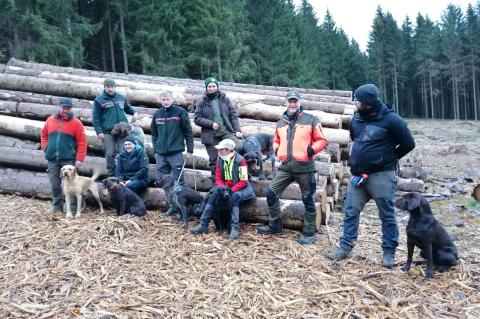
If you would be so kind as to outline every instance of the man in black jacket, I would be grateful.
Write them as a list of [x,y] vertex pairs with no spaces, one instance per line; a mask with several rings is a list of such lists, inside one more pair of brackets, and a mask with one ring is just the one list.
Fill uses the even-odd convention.
[[[155,155],[157,174],[157,179],[170,173],[176,182],[180,177],[179,184],[184,185],[182,169],[184,161],[182,153],[185,151],[185,143],[187,148],[187,158],[192,157],[194,146],[192,129],[188,114],[184,109],[178,106],[173,103],[173,97],[171,91],[165,91],[160,94],[161,107],[154,113],[151,124],[152,140]],[[167,212],[162,214],[164,216],[174,215],[175,211],[172,207]]]
[[358,111],[353,117],[350,129],[350,136],[353,141],[352,151],[348,163],[351,169],[352,179],[348,186],[344,207],[344,228],[339,247],[336,251],[326,254],[330,259],[338,260],[350,257],[352,249],[358,236],[359,216],[365,205],[370,199],[374,200],[377,206],[382,224],[382,234],[383,266],[391,269],[395,261],[395,251],[398,244],[398,228],[395,218],[395,211],[394,204],[396,184],[396,171],[398,164],[398,160],[415,148],[415,142],[405,122],[392,109],[381,101],[379,89],[373,84],[366,84],[359,87],[354,94]]
[[205,80],[206,93],[197,101],[194,120],[195,124],[201,127],[201,142],[205,145],[209,158],[209,163],[212,179],[215,180],[215,168],[218,152],[215,147],[222,139],[230,139],[235,142],[237,152],[241,152],[243,148],[243,144],[239,139],[243,137],[240,127],[237,113],[234,106],[228,97],[218,89],[218,80],[214,77],[210,77]]

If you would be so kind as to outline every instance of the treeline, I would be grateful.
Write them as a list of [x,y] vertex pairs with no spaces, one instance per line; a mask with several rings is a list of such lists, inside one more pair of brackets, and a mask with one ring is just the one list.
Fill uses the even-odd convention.
[[400,114],[410,117],[479,119],[479,100],[478,72],[480,53],[480,4],[470,5],[465,15],[457,6],[449,5],[437,23],[419,14],[414,23],[407,17],[400,27],[390,13],[377,9],[366,53],[338,27],[329,12],[319,20],[308,0],[303,0],[297,8],[291,0],[173,0],[168,1],[136,0],[0,0],[0,61],[5,62],[9,57],[52,64],[118,72],[150,74],[201,79],[213,74],[226,81],[285,86],[309,87],[326,89],[351,90],[368,81],[375,83],[381,88],[384,100],[394,104]]

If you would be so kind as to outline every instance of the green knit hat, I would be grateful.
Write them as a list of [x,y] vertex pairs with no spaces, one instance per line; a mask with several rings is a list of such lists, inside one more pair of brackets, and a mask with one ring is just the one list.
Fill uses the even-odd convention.
[[114,80],[110,78],[108,78],[104,80],[104,86],[109,86],[116,87],[116,84]]
[[217,89],[219,85],[219,82],[217,78],[215,77],[208,77],[204,82],[205,84],[206,89],[208,85],[208,84],[213,82],[214,83],[217,85]]

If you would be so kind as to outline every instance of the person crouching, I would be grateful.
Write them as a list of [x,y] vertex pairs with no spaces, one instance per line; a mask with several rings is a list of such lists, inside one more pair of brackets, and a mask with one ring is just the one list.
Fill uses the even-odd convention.
[[[248,169],[246,160],[239,154],[235,150],[235,142],[230,139],[225,139],[215,146],[218,151],[218,156],[216,164],[216,187],[209,198],[200,218],[200,224],[194,228],[189,233],[196,234],[208,233],[208,225],[213,216],[213,211],[220,199],[229,200],[229,207],[231,215],[231,226],[229,239],[234,240],[239,236],[239,205],[243,202],[254,198],[255,194],[248,178]],[[229,192],[224,192],[227,187],[231,192],[231,196],[228,196]]]

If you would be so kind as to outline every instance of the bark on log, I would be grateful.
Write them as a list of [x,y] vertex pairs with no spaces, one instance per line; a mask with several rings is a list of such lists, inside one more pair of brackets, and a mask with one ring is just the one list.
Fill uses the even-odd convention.
[[[168,90],[172,91],[174,98],[178,104],[188,107],[193,104],[197,96],[203,93],[203,83],[201,88],[191,88],[188,83],[180,83],[174,86],[164,83],[160,84],[118,79],[116,82],[118,91],[126,95],[132,103],[143,103],[150,105],[158,104],[158,93],[164,90]],[[59,73],[48,71],[36,71],[15,67],[8,67],[6,71],[5,75],[16,75],[33,79],[41,79],[55,81],[62,81],[65,83],[74,83],[96,85],[99,93],[103,87],[103,77],[88,76],[84,76],[66,73]],[[227,95],[233,102],[254,103],[263,103],[275,106],[282,106],[285,102],[285,95],[280,96],[264,95],[254,90],[247,92],[227,91]],[[303,97],[302,104],[306,110],[319,110],[331,113],[342,114],[349,104],[341,104],[330,101],[325,102],[316,100],[309,100]],[[148,94],[145,92],[151,92],[154,94]],[[81,95],[76,97],[83,98]]]
[[[49,199],[51,195],[50,186],[47,174],[0,167],[0,193],[20,195],[45,199]],[[257,197],[256,199],[241,207],[240,214],[241,221],[252,222],[268,222],[267,202],[265,197]],[[300,229],[303,225],[303,221],[304,207],[301,201],[285,200],[281,200],[281,209],[283,213],[283,221],[285,226],[289,228]],[[149,210],[166,209],[168,205],[165,193],[160,188],[149,188],[142,197],[146,205]],[[101,191],[100,198],[105,205],[109,205],[109,201]],[[100,190],[103,189],[101,183],[98,183]]]
[[[10,167],[16,167],[24,169],[41,170],[46,170],[48,163],[44,156],[44,152],[39,150],[23,149],[16,147],[0,146],[0,164]],[[184,174],[186,184],[193,189],[196,181],[197,190],[207,192],[211,189],[214,185],[210,178],[210,171],[185,169]],[[100,176],[105,176],[108,172],[106,168],[105,159],[100,157],[87,156],[84,163],[79,169],[79,174],[87,176],[92,176],[94,171],[99,172]],[[255,194],[259,197],[265,197],[267,192],[268,186],[271,181],[267,180],[259,180],[253,177],[251,181]],[[283,199],[301,200],[301,192],[297,183],[293,183],[286,189],[281,197]],[[322,193],[325,189],[325,185],[319,184],[314,198],[317,202],[321,200]],[[149,175],[152,182],[156,179],[156,169],[154,164],[149,164]]]
[[[64,73],[81,75],[81,76],[106,78],[107,77],[133,81],[141,81],[149,83],[153,83],[164,82],[170,85],[179,83],[179,79],[183,83],[187,83],[193,86],[204,86],[203,80],[182,79],[167,77],[126,74],[108,72],[79,69],[68,67],[62,67],[32,62],[27,62],[13,58],[11,58],[7,65],[10,66],[16,66],[21,68],[42,71],[49,71],[57,73]],[[325,90],[314,89],[296,88],[272,86],[227,82],[222,82],[222,87],[229,87],[244,88],[254,90],[265,90],[277,92],[281,92],[278,94],[284,97],[289,90],[294,90],[300,93],[307,94],[326,96],[343,97],[349,100],[345,102],[351,101],[352,96],[351,91]]]

